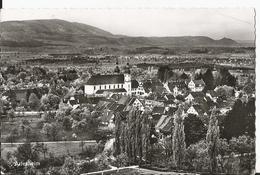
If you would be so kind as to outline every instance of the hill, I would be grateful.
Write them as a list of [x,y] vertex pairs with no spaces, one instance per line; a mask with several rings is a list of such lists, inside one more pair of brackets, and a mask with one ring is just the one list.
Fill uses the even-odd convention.
[[197,47],[204,46],[208,47],[231,46],[236,46],[239,44],[237,42],[231,39],[225,38],[219,40],[215,40],[211,38],[204,36],[191,36],[169,37],[134,37],[119,35],[114,35],[111,33],[95,27],[89,25],[61,20],[55,19],[49,20],[38,20],[16,21],[11,21],[1,22],[0,32],[1,34],[0,42],[0,46],[15,47],[30,47],[53,46],[63,46],[100,47],[104,46],[109,47],[151,47],[155,46],[160,47]]

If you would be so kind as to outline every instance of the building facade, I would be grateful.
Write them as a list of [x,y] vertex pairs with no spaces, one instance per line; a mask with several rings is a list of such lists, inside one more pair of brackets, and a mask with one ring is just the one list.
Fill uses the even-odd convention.
[[85,95],[103,95],[106,93],[112,93],[126,95],[131,95],[131,75],[129,74],[115,74],[103,75],[97,74],[99,75],[95,75],[90,78],[87,83],[84,87],[84,91]]
[[204,89],[205,85],[205,82],[201,79],[199,80],[191,80],[188,84],[188,88],[193,92],[200,92]]

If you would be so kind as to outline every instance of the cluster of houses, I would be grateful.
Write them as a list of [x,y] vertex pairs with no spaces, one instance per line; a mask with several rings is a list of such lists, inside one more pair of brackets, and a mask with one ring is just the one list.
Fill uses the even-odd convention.
[[170,81],[165,84],[153,80],[139,81],[131,79],[131,74],[123,74],[97,75],[92,76],[86,84],[84,89],[85,97],[92,98],[100,98],[95,106],[95,111],[100,117],[104,128],[113,130],[115,126],[114,123],[115,114],[118,113],[123,116],[127,116],[128,113],[133,107],[141,111],[149,111],[151,114],[154,122],[155,130],[159,133],[161,138],[170,134],[171,128],[173,124],[173,117],[177,109],[179,104],[184,104],[184,116],[194,115],[204,120],[209,117],[213,107],[216,106],[220,115],[225,115],[230,110],[231,110],[235,100],[218,100],[221,96],[214,90],[203,91],[206,83],[202,80],[182,80]]
[[[220,115],[224,115],[231,110],[236,98],[241,98],[248,94],[254,94],[255,90],[250,87],[252,86],[247,86],[241,91],[235,91],[231,98],[222,99],[222,94],[218,93],[217,89],[205,91],[205,83],[202,79],[198,80],[190,79],[185,79],[171,80],[166,83],[163,83],[156,79],[144,80],[140,80],[132,79],[130,71],[122,73],[119,72],[111,74],[98,74],[94,75],[88,80],[84,86],[84,92],[80,94],[74,93],[65,97],[62,101],[75,109],[79,107],[83,104],[91,104],[94,108],[94,112],[99,116],[102,123],[102,127],[104,128],[113,130],[115,126],[114,121],[116,113],[125,117],[133,107],[141,111],[146,111],[150,112],[153,119],[155,130],[163,137],[170,133],[173,123],[173,116],[178,108],[179,104],[183,104],[184,108],[183,115],[185,116],[194,115],[203,120],[209,116],[213,107],[216,106]],[[17,100],[24,98],[28,99],[29,94],[33,92],[40,96],[37,91],[17,90],[16,95]]]

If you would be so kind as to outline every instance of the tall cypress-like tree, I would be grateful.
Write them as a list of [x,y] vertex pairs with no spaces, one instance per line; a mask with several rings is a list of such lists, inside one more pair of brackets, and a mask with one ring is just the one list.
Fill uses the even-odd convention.
[[211,114],[209,123],[208,128],[206,139],[208,146],[208,154],[210,161],[210,169],[211,173],[215,173],[217,170],[217,156],[218,150],[217,145],[219,138],[219,130],[218,121],[216,115],[216,107],[214,107]]
[[141,128],[141,140],[142,146],[141,144],[142,149],[142,153],[141,154],[144,160],[147,161],[149,158],[149,151],[151,148],[150,137],[151,139],[151,121],[149,117],[151,116],[147,113],[145,113],[142,115]]
[[121,118],[119,113],[115,113],[115,139],[114,146],[115,150],[114,151],[115,155],[119,155],[121,152],[120,145],[121,147],[120,142],[120,137],[122,132],[121,130],[121,126],[120,128],[121,124]]
[[213,76],[212,71],[209,67],[205,73],[204,73],[202,77],[204,82],[205,82],[206,85],[205,90],[211,90],[215,88],[214,83],[214,78]]
[[173,161],[174,165],[177,169],[181,169],[184,161],[186,144],[185,145],[185,141],[184,122],[184,118],[183,111],[184,109],[182,105],[180,105],[174,116],[174,127],[172,135],[173,153]]
[[130,161],[137,163],[137,161],[141,162],[144,158],[146,161],[149,153],[150,145],[151,123],[149,119],[149,115],[147,114],[142,114],[142,112],[138,110],[134,109],[132,109],[128,114],[126,119],[122,118],[119,113],[116,114],[115,127],[115,155],[118,155],[122,153],[126,153]]

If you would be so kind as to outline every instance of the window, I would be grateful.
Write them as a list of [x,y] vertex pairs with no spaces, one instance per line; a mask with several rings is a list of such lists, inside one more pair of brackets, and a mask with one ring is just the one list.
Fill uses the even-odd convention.
[[114,90],[115,89],[115,85],[113,85]]
[[94,86],[94,90],[96,90],[96,86]]
[[121,88],[123,88],[123,84],[122,83]]
[[118,83],[118,87],[119,89],[119,85]]
[[110,84],[108,88],[110,89]]
[[100,84],[100,88],[101,90],[101,86]]
[[105,84],[105,88],[106,90],[106,86]]

